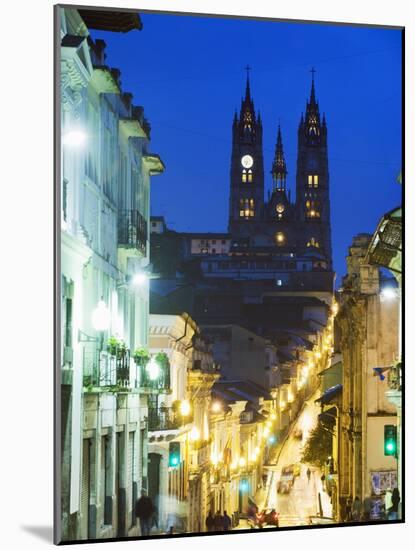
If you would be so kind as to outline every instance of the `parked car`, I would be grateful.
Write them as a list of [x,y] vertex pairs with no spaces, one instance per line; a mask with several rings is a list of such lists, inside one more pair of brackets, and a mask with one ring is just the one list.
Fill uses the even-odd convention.
[[258,528],[262,528],[266,525],[270,526],[279,527],[279,516],[275,509],[269,510],[263,510],[257,514],[256,518],[256,523]]

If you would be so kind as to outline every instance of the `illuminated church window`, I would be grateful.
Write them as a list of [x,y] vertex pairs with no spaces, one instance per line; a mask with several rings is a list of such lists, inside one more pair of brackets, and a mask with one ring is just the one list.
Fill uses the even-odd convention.
[[309,218],[320,218],[320,205],[318,201],[307,201],[306,204],[306,216]]
[[248,182],[252,182],[253,180],[253,176],[251,168],[248,172]]
[[308,187],[311,188],[318,188],[318,175],[314,175],[310,174],[308,176]]
[[246,218],[254,217],[255,212],[254,207],[254,199],[252,198],[249,199],[247,198],[243,199],[240,199],[239,204],[240,209],[239,212],[239,217],[248,219]]
[[320,247],[320,243],[313,237],[312,236],[309,242],[308,240],[307,247],[313,247],[318,248]]
[[246,182],[247,180],[247,173],[245,169],[242,172],[242,182]]

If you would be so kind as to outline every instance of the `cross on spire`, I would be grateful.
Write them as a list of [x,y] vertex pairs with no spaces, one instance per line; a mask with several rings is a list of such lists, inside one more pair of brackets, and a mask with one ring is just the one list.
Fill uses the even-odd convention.
[[312,73],[312,78],[314,81],[314,75],[316,71],[314,67],[311,67],[313,68],[309,71]]
[[249,71],[253,70],[252,69],[248,64],[245,68],[245,69],[247,72],[247,76],[249,79]]

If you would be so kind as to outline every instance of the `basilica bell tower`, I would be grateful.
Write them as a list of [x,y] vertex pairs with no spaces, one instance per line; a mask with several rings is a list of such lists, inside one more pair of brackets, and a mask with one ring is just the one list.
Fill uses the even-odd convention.
[[232,148],[230,178],[230,190],[228,230],[234,236],[249,236],[253,231],[254,222],[262,219],[264,206],[264,180],[262,134],[262,125],[260,114],[256,115],[250,89],[249,72],[249,67],[247,67],[247,76],[245,96],[242,100],[239,118],[235,111],[232,129]]
[[310,98],[306,105],[305,117],[302,115],[298,130],[298,148],[296,186],[296,211],[297,223],[301,226],[299,248],[317,251],[325,257],[327,264],[327,268],[331,269],[332,263],[330,212],[329,181],[327,145],[327,128],[324,113],[321,121],[318,101],[316,101],[314,77],[314,69],[312,69],[312,81]]

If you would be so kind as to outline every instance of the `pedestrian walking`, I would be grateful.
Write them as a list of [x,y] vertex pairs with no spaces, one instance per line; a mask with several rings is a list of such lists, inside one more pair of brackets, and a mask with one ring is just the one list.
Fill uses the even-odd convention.
[[226,510],[224,511],[223,520],[223,529],[224,531],[228,531],[231,529],[231,525],[232,523],[231,519],[227,514]]
[[398,488],[394,488],[392,492],[392,496],[391,498],[392,502],[392,506],[389,510],[388,516],[388,520],[394,520],[399,519],[399,514],[400,494]]
[[311,475],[311,471],[310,468],[308,468],[306,474],[307,474],[308,482],[310,482]]
[[151,518],[151,528],[154,527],[156,527],[157,531],[159,528],[159,523],[158,519],[159,519],[158,513],[158,509],[153,503],[153,510]]
[[220,512],[218,510],[214,518],[214,530],[217,531],[223,531],[223,517]]
[[388,519],[388,514],[392,507],[392,491],[390,487],[388,487],[385,493],[384,498],[384,502],[383,500],[384,505],[385,519]]
[[362,504],[358,496],[356,496],[353,502],[352,509],[352,515],[353,521],[360,521],[361,517]]
[[352,501],[350,497],[349,497],[346,502],[345,511],[345,520],[346,522],[350,522],[352,518]]
[[151,498],[147,496],[146,491],[142,489],[140,499],[136,502],[135,511],[136,516],[139,518],[140,524],[141,536],[149,536],[152,525],[152,519],[154,507]]
[[212,532],[214,530],[214,526],[215,522],[213,515],[211,511],[209,511],[205,524],[208,532]]
[[366,496],[363,502],[363,517],[364,521],[369,521],[371,517],[372,501],[372,500],[370,496]]

